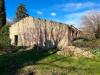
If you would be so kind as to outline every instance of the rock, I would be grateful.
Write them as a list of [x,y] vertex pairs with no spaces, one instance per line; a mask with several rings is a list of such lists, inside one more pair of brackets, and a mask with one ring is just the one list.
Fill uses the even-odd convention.
[[86,49],[86,50],[82,48],[80,48],[73,46],[68,46],[67,48],[61,51],[58,51],[57,54],[59,55],[70,56],[75,55],[73,56],[79,57],[83,56],[88,58],[92,58],[93,56],[93,55],[90,51]]

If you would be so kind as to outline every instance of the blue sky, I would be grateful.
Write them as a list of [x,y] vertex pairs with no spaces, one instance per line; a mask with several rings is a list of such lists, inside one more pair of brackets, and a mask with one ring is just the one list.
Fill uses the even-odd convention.
[[84,15],[88,12],[92,10],[100,11],[100,0],[5,0],[6,10],[7,16],[7,20],[11,21],[15,16],[16,10],[16,9],[20,4],[21,3],[25,4],[26,7],[30,16],[37,17],[45,19],[52,20],[65,23],[69,24],[73,24],[75,27],[79,27],[80,26],[81,18]]

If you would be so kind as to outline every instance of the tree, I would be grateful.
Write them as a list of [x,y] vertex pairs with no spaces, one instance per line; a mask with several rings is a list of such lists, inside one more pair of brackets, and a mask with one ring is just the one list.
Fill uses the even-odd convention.
[[96,11],[90,11],[90,12],[86,14],[86,15],[82,17],[82,24],[84,28],[83,30],[87,31],[91,33],[94,33],[96,38],[99,38],[100,36],[100,12]]
[[16,16],[16,21],[22,20],[21,19],[26,17],[29,16],[28,11],[27,13],[27,9],[26,9],[24,4],[20,4],[17,9]]
[[6,24],[6,18],[5,9],[5,5],[4,0],[0,0],[0,28]]

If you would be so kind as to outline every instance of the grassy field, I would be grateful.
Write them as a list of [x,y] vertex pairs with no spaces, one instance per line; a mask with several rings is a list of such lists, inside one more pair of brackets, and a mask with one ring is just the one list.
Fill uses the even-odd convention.
[[13,54],[7,55],[1,55],[0,58],[0,75],[14,75],[18,72],[17,71],[26,66],[30,66],[34,68],[35,69],[31,69],[31,68],[26,70],[26,72],[30,72],[29,73],[33,71],[33,73],[36,69],[39,73],[40,71],[40,75],[49,75],[49,72],[52,75],[59,75],[57,74],[63,75],[67,75],[65,74],[70,75],[100,75],[100,60],[99,56],[98,58],[89,59],[85,58],[81,57],[83,58],[78,58],[78,59],[74,57],[66,57],[60,56],[55,53],[55,51],[51,53],[52,52],[47,52],[47,51],[40,53],[42,52],[37,52],[37,53],[33,51],[28,51],[26,52],[21,52]]
[[[32,75],[34,73],[37,75],[100,75],[100,56],[96,56],[95,58],[90,58],[92,59],[82,57],[78,58],[77,58],[73,56],[69,57],[70,56],[66,57],[62,56],[56,54],[57,50],[53,49],[51,49],[47,51],[41,51],[39,52],[35,50],[26,51],[22,52],[18,52],[10,54],[4,54],[0,55],[0,75],[14,75],[18,73],[18,74],[21,73],[27,73],[24,75]],[[100,51],[100,48],[97,49]]]

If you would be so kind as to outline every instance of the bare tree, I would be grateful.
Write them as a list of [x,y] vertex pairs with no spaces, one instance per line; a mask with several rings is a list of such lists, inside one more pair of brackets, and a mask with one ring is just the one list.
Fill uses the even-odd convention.
[[94,33],[96,38],[100,37],[100,12],[96,11],[90,11],[90,12],[83,16],[82,19],[82,24],[84,29],[82,30],[87,31],[93,33]]

